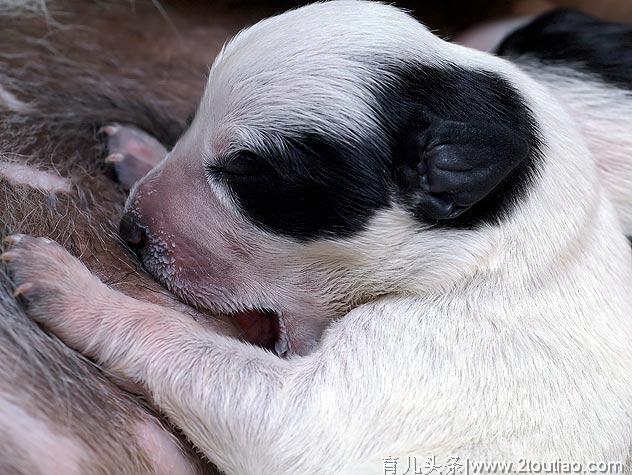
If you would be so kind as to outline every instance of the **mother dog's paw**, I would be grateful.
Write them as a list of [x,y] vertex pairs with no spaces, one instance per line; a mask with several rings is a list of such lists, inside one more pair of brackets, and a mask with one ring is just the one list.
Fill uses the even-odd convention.
[[64,340],[69,345],[81,351],[88,343],[88,336],[94,328],[96,315],[92,310],[95,302],[107,299],[108,288],[102,283],[77,259],[56,242],[46,238],[37,238],[19,234],[6,237],[5,242],[9,250],[0,256],[6,264],[15,284],[14,296],[24,303],[29,316]]

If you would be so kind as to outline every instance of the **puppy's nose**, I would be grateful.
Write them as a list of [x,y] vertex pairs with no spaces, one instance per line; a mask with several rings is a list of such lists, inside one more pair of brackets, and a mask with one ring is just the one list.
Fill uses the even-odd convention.
[[126,242],[137,254],[141,255],[144,248],[147,242],[147,234],[145,229],[141,224],[135,214],[129,212],[124,214],[121,220],[119,228],[119,234]]

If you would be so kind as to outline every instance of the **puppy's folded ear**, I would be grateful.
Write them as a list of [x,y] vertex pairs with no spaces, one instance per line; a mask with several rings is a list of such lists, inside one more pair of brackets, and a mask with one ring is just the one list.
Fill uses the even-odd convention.
[[527,160],[529,155],[529,144],[523,135],[502,125],[485,122],[460,122],[435,119],[419,133],[412,137],[405,153],[404,163],[400,170],[410,203],[414,208],[415,214],[420,214],[432,221],[450,220],[459,216],[492,193],[516,168]]

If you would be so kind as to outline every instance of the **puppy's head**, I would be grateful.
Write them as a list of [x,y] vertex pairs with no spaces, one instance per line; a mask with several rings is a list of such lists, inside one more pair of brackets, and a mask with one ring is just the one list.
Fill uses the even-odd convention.
[[406,14],[390,6],[370,2],[344,1],[310,5],[258,23],[236,36],[216,59],[193,124],[165,160],[137,185],[130,196],[122,226],[123,236],[137,246],[146,268],[180,297],[198,307],[235,314],[236,318],[258,317],[275,321],[275,347],[281,352],[288,337],[295,352],[306,352],[329,320],[380,294],[437,289],[469,271],[485,248],[475,229],[501,221],[528,186],[537,162],[539,134],[530,112],[516,89],[497,72],[497,60],[443,42]]

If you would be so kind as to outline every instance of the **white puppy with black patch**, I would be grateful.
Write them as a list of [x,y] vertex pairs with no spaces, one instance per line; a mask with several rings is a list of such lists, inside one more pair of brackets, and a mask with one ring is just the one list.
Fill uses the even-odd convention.
[[121,234],[134,245],[149,271],[180,297],[196,307],[269,321],[274,333],[273,352],[214,333],[182,314],[127,297],[103,284],[55,242],[23,236],[12,236],[13,248],[4,256],[33,318],[124,381],[140,388],[209,459],[230,474],[382,473],[385,457],[450,459],[550,462],[625,462],[632,440],[632,257],[613,207],[602,191],[593,158],[572,118],[549,90],[506,60],[442,41],[404,12],[378,3],[343,1],[310,5],[261,22],[240,33],[217,57],[193,124],[164,161],[132,189]]

